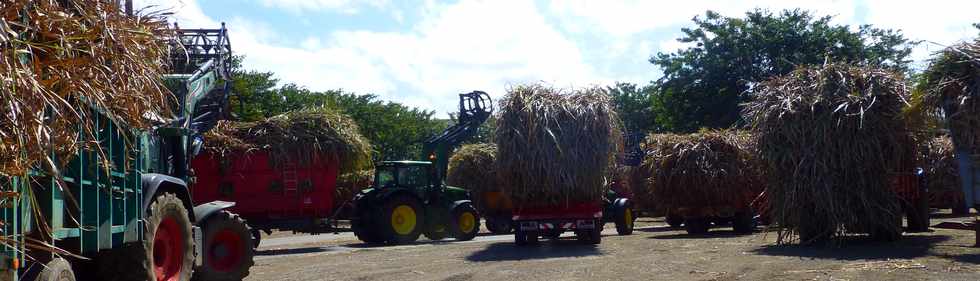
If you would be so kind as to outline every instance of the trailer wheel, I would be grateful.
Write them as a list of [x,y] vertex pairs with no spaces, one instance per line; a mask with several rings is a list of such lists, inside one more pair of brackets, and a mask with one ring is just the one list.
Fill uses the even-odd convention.
[[534,232],[529,232],[521,230],[517,230],[514,232],[515,238],[515,244],[518,246],[524,246],[533,245],[538,243],[538,234]]
[[193,280],[221,281],[226,280],[241,280],[249,275],[249,270],[254,263],[253,259],[255,254],[252,238],[252,231],[245,221],[235,214],[225,211],[221,211],[206,219],[202,225],[204,236],[204,261],[203,266],[195,269]]
[[624,206],[617,211],[615,224],[618,235],[632,235],[634,228],[634,222],[635,218],[631,207],[627,205],[628,206]]
[[597,226],[600,224],[596,224],[597,227],[589,230],[584,230],[575,232],[577,240],[583,243],[588,244],[595,245],[601,243],[601,236],[602,228]]
[[968,215],[970,212],[970,208],[966,207],[967,206],[962,206],[958,204],[957,206],[952,207],[952,214],[954,215],[961,216]]
[[756,222],[752,213],[750,212],[739,212],[741,213],[736,213],[732,223],[734,232],[741,234],[751,233],[755,230],[756,226]]
[[461,204],[452,210],[452,218],[451,223],[453,236],[459,241],[466,241],[474,239],[478,233],[480,228],[479,219],[479,215],[474,207],[470,204]]
[[382,209],[380,224],[382,224],[381,231],[386,241],[392,244],[403,244],[412,242],[417,240],[421,233],[424,224],[423,211],[420,203],[416,199],[406,196],[397,196],[389,199],[384,205]]
[[496,218],[492,217],[486,217],[486,223],[487,229],[492,233],[497,235],[508,234],[512,232],[512,222],[509,218],[499,217]]
[[666,216],[665,217],[665,221],[670,227],[675,228],[681,227],[684,222],[684,221],[683,217],[673,214],[672,214],[668,212]]
[[707,234],[710,228],[710,223],[708,219],[702,218],[691,218],[684,221],[685,228],[688,234],[694,235]]
[[63,258],[55,258],[43,265],[36,264],[26,270],[21,280],[42,281],[75,281],[76,279],[75,275],[69,262]]
[[257,249],[259,247],[261,240],[261,232],[258,228],[254,228],[251,230],[253,245],[253,249]]

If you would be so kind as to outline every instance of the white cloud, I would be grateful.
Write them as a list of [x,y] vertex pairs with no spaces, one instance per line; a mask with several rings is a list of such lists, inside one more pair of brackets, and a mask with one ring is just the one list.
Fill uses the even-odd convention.
[[331,10],[347,14],[354,14],[358,13],[360,8],[367,6],[382,8],[387,7],[390,1],[384,0],[261,0],[262,4],[268,7],[275,7],[284,9],[295,12]]

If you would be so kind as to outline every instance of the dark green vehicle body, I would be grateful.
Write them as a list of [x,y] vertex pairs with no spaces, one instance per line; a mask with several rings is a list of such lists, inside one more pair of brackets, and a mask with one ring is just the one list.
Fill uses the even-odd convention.
[[[380,235],[385,232],[379,229],[385,227],[386,221],[382,219],[386,210],[382,206],[395,198],[406,198],[419,202],[421,209],[421,215],[417,222],[422,228],[421,232],[431,239],[437,240],[446,237],[453,237],[467,240],[472,238],[459,237],[448,228],[453,225],[455,210],[462,208],[472,209],[475,215],[475,210],[472,206],[469,191],[459,188],[445,185],[443,180],[439,177],[437,169],[431,162],[415,161],[387,161],[376,165],[374,187],[361,191],[355,198],[355,212],[352,224],[356,234],[366,242],[373,243],[385,242],[395,244],[404,243],[384,238],[367,238],[376,234]],[[433,228],[439,226],[446,227],[441,231],[433,232]],[[478,214],[476,214],[476,231],[478,231]]]

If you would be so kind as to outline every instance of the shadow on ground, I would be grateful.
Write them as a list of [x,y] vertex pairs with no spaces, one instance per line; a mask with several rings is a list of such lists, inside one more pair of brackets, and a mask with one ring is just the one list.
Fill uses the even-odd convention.
[[255,253],[256,256],[273,256],[294,255],[316,253],[330,252],[343,251],[345,247],[341,246],[328,246],[324,247],[310,247],[300,248],[280,249],[258,250]]
[[913,259],[929,255],[934,245],[950,240],[949,236],[935,235],[919,235],[915,236],[906,236],[897,241],[891,242],[874,241],[869,238],[860,236],[849,237],[838,244],[814,245],[775,245],[763,246],[751,251],[757,254],[775,256],[785,256],[821,259],[848,260],[881,259],[892,258]]
[[672,231],[679,230],[683,230],[683,228],[681,227],[674,228],[667,225],[663,225],[661,226],[654,226],[650,227],[636,228],[635,231],[639,231],[653,233],[667,232]]
[[597,247],[597,245],[584,245],[574,240],[561,240],[553,241],[543,240],[538,245],[518,246],[512,242],[503,242],[491,244],[484,249],[478,251],[466,257],[467,261],[477,262],[526,260],[556,258],[576,257],[595,256],[604,254]]
[[686,239],[719,238],[727,238],[749,236],[753,235],[753,233],[738,233],[731,230],[724,230],[721,229],[717,230],[712,230],[705,234],[699,234],[677,233],[675,234],[652,236],[648,239],[672,240],[673,239]]

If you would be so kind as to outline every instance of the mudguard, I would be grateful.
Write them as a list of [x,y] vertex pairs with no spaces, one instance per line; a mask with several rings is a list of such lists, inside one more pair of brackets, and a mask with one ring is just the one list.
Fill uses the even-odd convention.
[[158,192],[169,192],[173,193],[183,202],[185,209],[187,209],[192,220],[196,217],[187,186],[186,182],[178,178],[166,175],[153,173],[141,174],[141,181],[143,193],[142,211],[145,214],[150,204]]
[[225,209],[235,206],[236,202],[218,201],[211,202],[199,205],[193,208],[194,212],[197,216],[194,224],[199,226],[203,222],[208,218],[213,215]]
[[466,204],[471,204],[472,206],[472,201],[470,200],[456,200],[458,201],[454,201],[450,208],[450,210],[455,210],[455,208],[461,205]]

